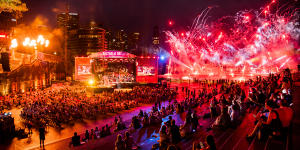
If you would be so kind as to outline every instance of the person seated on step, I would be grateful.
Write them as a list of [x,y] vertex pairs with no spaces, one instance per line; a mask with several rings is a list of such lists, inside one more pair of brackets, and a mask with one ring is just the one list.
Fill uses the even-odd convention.
[[135,129],[139,129],[141,126],[140,121],[137,116],[134,116],[132,119],[131,125],[129,125]]
[[181,139],[180,130],[179,132],[179,127],[175,124],[175,120],[172,120],[169,134],[170,134],[171,138],[171,142],[174,144],[177,144]]
[[143,110],[140,110],[139,115],[138,113],[139,118],[142,118],[144,115]]
[[162,116],[163,117],[167,116],[167,113],[165,107],[162,107],[161,111],[160,109],[160,112]]
[[196,110],[195,110],[193,114],[192,115],[191,124],[192,122],[192,132],[196,132],[197,130],[197,128],[199,124],[198,119],[200,118],[198,118]]
[[213,128],[228,129],[226,128],[230,127],[231,123],[231,119],[229,113],[228,115],[227,107],[223,107],[221,111],[220,117],[219,115],[212,126]]
[[199,142],[200,143],[195,143],[194,141],[192,150],[215,150],[217,149],[216,146],[214,139],[212,135],[208,135],[207,137],[206,135],[206,139],[205,143]]
[[110,126],[109,128],[108,124],[106,124],[105,129],[105,136],[111,135]]
[[89,138],[90,139],[89,135],[89,131],[87,130],[86,129],[85,136],[82,140],[85,142],[88,142]]
[[74,132],[74,137],[73,135],[71,143],[73,146],[77,146],[81,145],[80,140],[80,136],[76,134],[78,133],[76,132]]
[[125,143],[122,138],[121,134],[118,134],[117,139],[115,143],[115,150],[126,150]]
[[191,134],[192,132],[192,126],[191,119],[190,119],[186,117],[185,119],[184,126],[183,124],[180,128],[180,132],[182,137],[185,137]]
[[149,118],[147,113],[144,113],[144,116],[142,121],[143,127],[145,127],[149,125]]
[[278,111],[275,109],[278,108],[277,104],[273,101],[272,100],[268,100],[265,104],[265,109],[269,112],[261,113],[261,117],[260,115],[259,120],[256,124],[253,130],[250,134],[248,134],[247,138],[250,139],[256,135],[258,132],[258,139],[266,138],[270,135],[276,135],[280,133],[281,133],[282,127],[282,123],[280,119]]
[[237,123],[238,120],[240,116],[240,107],[234,99],[232,102],[232,104],[229,108],[229,113],[231,120],[234,124]]
[[168,144],[170,141],[170,139],[167,133],[167,129],[166,125],[163,125],[161,128],[160,132],[159,133],[160,140],[159,141],[159,145],[161,149],[166,149]]

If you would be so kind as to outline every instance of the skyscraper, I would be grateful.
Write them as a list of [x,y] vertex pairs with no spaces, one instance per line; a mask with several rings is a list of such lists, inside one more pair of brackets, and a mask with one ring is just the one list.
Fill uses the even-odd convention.
[[135,32],[130,34],[129,33],[128,42],[128,46],[129,52],[134,54],[137,55],[139,54],[138,50],[138,46],[140,41],[140,34],[139,32]]
[[77,29],[79,28],[79,14],[77,13],[67,13],[69,14],[67,17],[66,13],[61,13],[57,15],[57,26],[58,28],[62,28],[67,27],[68,30]]
[[123,30],[118,30],[120,31],[116,32],[116,49],[119,50],[124,51],[128,51],[128,37],[125,31]]
[[159,52],[160,37],[159,28],[158,26],[155,26],[153,30],[152,42],[153,48],[153,52],[154,54],[158,54]]
[[[76,54],[78,50],[78,44],[77,46],[78,41],[78,37],[79,23],[79,14],[77,13],[69,13],[69,15],[66,15],[66,13],[62,13],[57,15],[57,27],[63,30],[67,35],[67,44],[68,50],[70,50],[72,54]],[[65,30],[66,28],[66,31]]]
[[105,37],[106,32],[105,29],[98,27],[94,21],[92,21],[88,26],[80,28],[78,38],[79,36],[79,41],[78,43],[81,50],[80,53],[89,55],[89,54],[106,50],[106,46]]
[[[138,38],[138,36],[134,36],[130,35],[128,37],[128,34],[123,30],[117,30],[119,31],[115,32],[110,31],[106,32],[106,41],[107,49],[110,50],[114,50],[125,51],[130,52],[131,50],[131,46],[133,45],[130,45],[130,38],[132,38],[132,40]],[[138,34],[140,33],[135,33]]]
[[66,50],[64,51],[65,61],[65,67],[66,69],[67,67],[66,72],[69,76],[72,71],[73,73],[73,67],[75,63],[75,56],[78,56],[80,52],[80,49],[78,44],[78,40],[79,22],[79,14],[77,13],[61,13],[57,15],[57,27],[63,31],[64,37],[66,43],[64,43],[66,47]]
[[106,46],[106,50],[115,50],[116,48],[116,38],[113,32],[111,31],[107,31],[105,35]]

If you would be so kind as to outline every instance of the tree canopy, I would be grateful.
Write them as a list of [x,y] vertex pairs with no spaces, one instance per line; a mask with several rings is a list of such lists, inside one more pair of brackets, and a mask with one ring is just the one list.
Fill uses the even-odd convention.
[[0,0],[0,13],[3,12],[24,12],[28,11],[28,9],[25,3],[24,3],[20,0]]

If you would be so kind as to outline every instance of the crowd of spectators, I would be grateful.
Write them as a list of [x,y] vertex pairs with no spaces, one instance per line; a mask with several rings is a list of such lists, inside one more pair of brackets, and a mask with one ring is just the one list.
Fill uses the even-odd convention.
[[[237,82],[233,81],[225,82],[219,80],[213,83],[202,83],[202,89],[198,90],[197,95],[195,90],[191,90],[187,87],[182,89],[186,96],[185,100],[179,101],[173,99],[175,99],[178,88],[174,91],[164,87],[135,87],[131,92],[123,92],[105,93],[97,95],[88,96],[83,92],[76,92],[68,88],[56,90],[50,90],[36,91],[28,95],[18,95],[14,103],[23,106],[22,117],[26,120],[34,123],[41,122],[55,122],[55,124],[68,123],[80,119],[94,117],[98,114],[105,114],[109,112],[115,112],[132,107],[136,107],[140,103],[155,103],[150,112],[141,112],[132,118],[130,128],[137,129],[152,126],[160,126],[159,137],[159,144],[153,145],[153,149],[177,149],[176,144],[193,134],[199,129],[199,118],[204,116],[198,116],[197,109],[201,111],[203,107],[207,107],[209,111],[207,119],[211,119],[213,122],[207,129],[225,130],[229,128],[237,127],[246,113],[252,113],[256,120],[252,131],[248,134],[247,139],[251,139],[257,135],[258,139],[271,136],[280,136],[285,134],[289,127],[293,116],[293,110],[291,107],[293,103],[292,95],[293,91],[293,83],[290,71],[287,69],[279,74],[271,74],[264,78],[259,76],[255,79],[242,82]],[[111,126],[107,125],[101,129],[96,128],[86,132],[82,138],[75,132],[71,143],[76,146],[91,139],[95,139],[107,136],[111,134],[111,127],[115,127],[113,131],[117,132],[127,128],[119,115]],[[131,149],[136,143],[127,131],[122,139],[122,135],[118,135],[115,144],[115,150],[121,150]],[[204,141],[194,142],[193,147],[194,150],[213,150],[217,149],[213,136],[208,135]],[[182,113],[186,112],[184,124],[179,127],[171,115],[175,113]],[[174,100],[169,105],[162,107],[160,102],[164,100]],[[161,121],[165,117],[170,119],[166,122]]]
[[83,86],[77,85],[73,85],[69,86],[66,85],[53,87],[47,89],[28,92],[17,94],[12,94],[4,96],[1,101],[1,106],[16,106],[22,108],[21,115],[26,126],[38,127],[42,125],[47,125],[55,127],[61,127],[62,124],[70,124],[85,119],[96,119],[96,115],[102,114],[113,113],[136,107],[142,103],[152,103],[162,99],[167,99],[175,96],[177,94],[162,86],[136,86],[130,91],[118,91],[111,93],[106,92],[89,96],[85,91]]
[[[263,78],[259,76],[256,79],[243,82],[235,82],[233,81],[222,83],[217,82],[213,84],[209,84],[205,83],[203,89],[199,91],[197,97],[194,91],[183,88],[182,91],[185,90],[187,97],[184,101],[178,102],[176,101],[165,108],[165,107],[160,108],[155,105],[150,113],[140,112],[138,116],[134,116],[132,120],[131,127],[137,129],[141,127],[154,126],[152,125],[161,124],[161,128],[159,134],[159,144],[153,145],[152,149],[177,149],[176,144],[196,132],[199,125],[198,119],[205,116],[197,116],[197,106],[201,106],[204,104],[209,107],[210,113],[210,119],[215,120],[207,130],[211,130],[211,129],[224,131],[230,128],[234,128],[238,126],[242,120],[245,114],[252,115],[258,120],[254,122],[253,129],[245,139],[250,140],[257,135],[258,140],[265,140],[270,137],[285,136],[291,123],[293,116],[293,110],[292,108],[293,102],[292,98],[293,84],[290,71],[287,69],[279,74],[271,74],[268,76]],[[213,150],[217,149],[212,135],[208,135],[205,141],[194,142],[193,146],[193,150],[205,149]],[[175,120],[173,120],[171,115],[176,112],[177,113],[187,112],[185,118],[184,124],[180,126],[176,125]],[[169,116],[169,120],[164,123],[159,123],[161,122],[162,117]],[[149,116],[153,116],[153,118],[157,118],[157,122],[153,121],[152,124]],[[116,150],[124,150],[121,148],[116,145]]]

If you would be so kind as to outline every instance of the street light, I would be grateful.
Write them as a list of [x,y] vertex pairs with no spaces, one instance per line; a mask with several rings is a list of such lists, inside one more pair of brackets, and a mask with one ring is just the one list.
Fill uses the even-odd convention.
[[16,39],[13,39],[11,42],[11,46],[9,47],[13,48],[17,48],[18,47],[18,43]]
[[45,43],[45,47],[48,47],[50,42],[48,41],[50,40],[46,40]]
[[28,46],[30,42],[30,38],[28,37],[26,37],[23,43],[23,46]]
[[37,43],[42,44],[40,45],[44,45],[45,40],[43,36],[44,35],[39,35],[37,39]]

